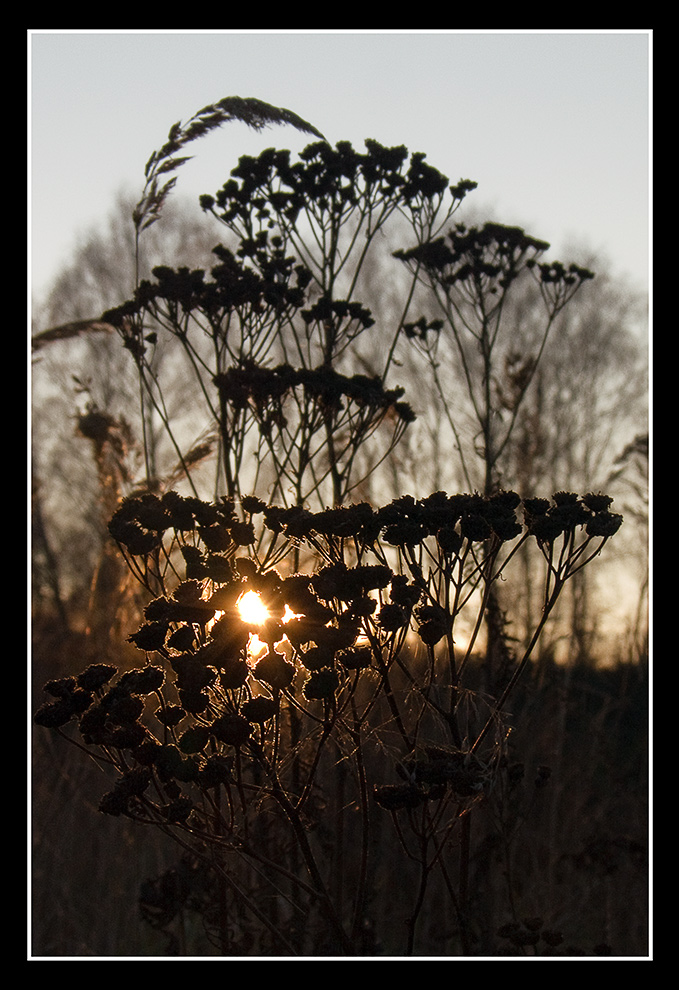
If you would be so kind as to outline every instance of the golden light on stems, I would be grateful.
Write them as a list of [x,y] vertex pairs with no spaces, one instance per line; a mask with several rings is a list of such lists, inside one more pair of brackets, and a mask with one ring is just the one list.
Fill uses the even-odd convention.
[[212,619],[207,623],[206,628],[206,632],[210,634],[215,624],[225,615],[224,611],[217,610],[214,615]]

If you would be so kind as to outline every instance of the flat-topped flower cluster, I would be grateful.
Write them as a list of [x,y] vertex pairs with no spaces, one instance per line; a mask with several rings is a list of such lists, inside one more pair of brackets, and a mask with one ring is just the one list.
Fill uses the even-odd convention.
[[[74,721],[86,746],[101,748],[122,772],[118,785],[102,800],[102,811],[147,816],[150,808],[141,800],[155,781],[167,799],[160,813],[186,823],[197,805],[181,788],[188,783],[210,788],[229,781],[234,751],[266,764],[286,706],[291,706],[314,724],[331,724],[358,698],[362,675],[367,671],[372,701],[386,686],[395,664],[408,671],[407,635],[413,632],[428,651],[451,638],[453,625],[473,589],[502,572],[519,540],[534,540],[554,569],[559,541],[562,560],[581,561],[585,548],[594,553],[619,527],[621,520],[605,494],[557,492],[552,498],[522,498],[506,490],[493,495],[435,493],[421,500],[405,495],[378,509],[364,502],[317,512],[268,504],[253,496],[210,503],[172,491],[161,495],[145,494],[125,499],[109,524],[110,533],[130,562],[145,574],[149,585],[164,591],[147,602],[142,625],[129,639],[147,659],[141,668],[120,672],[110,663],[90,664],[79,674],[50,681],[44,687],[50,698],[36,711],[36,723],[57,730]],[[435,778],[375,790],[380,806],[395,809],[426,798],[425,781],[436,795],[446,784],[459,787],[483,780],[477,759],[461,765],[457,756],[432,765]],[[253,623],[239,613],[238,602],[247,591],[257,592],[266,609],[266,621]],[[283,574],[292,549],[309,548],[317,563],[311,573]],[[262,648],[254,655],[249,646],[255,632]],[[457,595],[442,594],[443,583],[456,587]],[[511,548],[503,564],[501,548]]]

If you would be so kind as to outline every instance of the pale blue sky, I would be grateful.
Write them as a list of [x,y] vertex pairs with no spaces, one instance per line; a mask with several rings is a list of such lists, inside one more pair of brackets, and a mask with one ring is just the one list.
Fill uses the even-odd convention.
[[[332,143],[347,139],[361,150],[365,137],[427,153],[427,160],[454,181],[469,177],[480,184],[466,202],[499,222],[519,224],[552,244],[550,256],[567,262],[573,244],[606,255],[614,272],[644,289],[649,277],[649,64],[652,35],[645,29],[621,32],[327,32],[62,32],[33,30],[29,34],[30,80],[30,234],[33,291],[38,297],[71,253],[79,235],[106,219],[120,190],[142,191],[144,166],[151,152],[163,144],[171,124],[228,95],[254,97],[289,108],[319,128]],[[196,200],[200,192],[216,193],[241,155],[274,145],[300,151],[312,138],[287,127],[271,128],[258,135],[239,124],[230,124],[191,146],[196,159],[178,173],[177,193]]]

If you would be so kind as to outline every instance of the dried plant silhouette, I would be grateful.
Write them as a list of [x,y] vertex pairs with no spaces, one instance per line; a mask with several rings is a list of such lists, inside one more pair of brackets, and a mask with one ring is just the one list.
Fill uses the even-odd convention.
[[255,98],[227,97],[215,103],[202,108],[184,125],[180,120],[170,128],[167,141],[159,150],[153,152],[145,167],[146,180],[142,195],[133,213],[137,250],[141,233],[159,219],[165,201],[176,184],[177,178],[173,173],[189,160],[190,156],[178,155],[188,144],[210,133],[225,123],[236,121],[258,131],[271,124],[285,124],[323,139],[323,135],[313,126],[285,108],[277,108]]
[[[488,943],[488,922],[474,886],[475,842],[515,792],[521,773],[508,744],[522,733],[509,714],[540,637],[567,583],[599,555],[623,522],[609,496],[598,492],[519,493],[501,488],[499,467],[515,416],[498,421],[491,385],[505,299],[521,278],[533,279],[545,302],[544,342],[555,318],[593,274],[579,267],[537,261],[549,245],[512,226],[448,227],[474,182],[452,184],[420,155],[367,140],[364,153],[342,141],[334,148],[294,113],[230,97],[173,126],[166,143],[146,164],[146,186],[132,217],[137,237],[158,219],[189,142],[234,119],[256,128],[282,122],[320,137],[294,160],[288,151],[265,150],[258,158],[243,156],[220,192],[201,198],[202,209],[222,223],[237,247],[217,246],[212,271],[158,267],[127,302],[101,315],[100,324],[114,328],[138,369],[141,400],[170,439],[177,470],[159,473],[152,463],[116,507],[108,531],[143,594],[143,614],[130,639],[139,656],[138,665],[91,659],[68,676],[51,679],[34,720],[85,751],[111,776],[98,810],[171,835],[184,855],[176,868],[141,885],[140,907],[147,922],[171,936],[176,915],[191,909],[199,915],[218,955],[340,956],[417,955],[427,951],[422,919],[438,912],[447,918],[443,956],[475,956]],[[396,343],[404,340],[431,358],[431,381],[454,424],[455,403],[438,376],[435,341],[446,327],[456,342],[479,422],[483,490],[394,499],[377,505],[359,495],[416,418],[403,388],[393,381]],[[496,693],[479,689],[495,592],[526,550],[532,554],[543,607],[525,648],[495,675]],[[386,326],[357,299],[360,276],[385,226],[395,215],[405,220],[414,242],[394,255],[410,279],[404,279],[400,320]],[[522,917],[506,855],[506,926],[496,937],[520,953],[556,954],[562,935],[540,919]],[[202,441],[195,444],[181,419],[171,416],[157,351],[164,339],[173,340],[194,385],[191,415],[203,424]],[[382,364],[376,374],[359,373],[353,360],[365,340],[378,336]],[[423,285],[439,303],[443,319],[413,318],[412,303]],[[517,385],[512,410],[517,410],[541,356],[540,342]],[[538,791],[550,776],[543,765],[535,778]],[[393,892],[386,905],[375,893],[386,886]],[[254,594],[259,610],[245,609]],[[37,344],[60,335],[52,329]]]

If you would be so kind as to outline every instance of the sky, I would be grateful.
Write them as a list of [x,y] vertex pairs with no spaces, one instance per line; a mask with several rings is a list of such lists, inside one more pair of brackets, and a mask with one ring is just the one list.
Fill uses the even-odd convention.
[[[646,29],[602,32],[411,31],[166,31],[60,31],[35,29],[28,33],[29,77],[29,274],[33,299],[42,297],[83,236],[105,223],[120,192],[142,193],[145,162],[165,141],[171,125],[226,96],[255,97],[273,105],[288,108],[318,128],[332,144],[346,139],[361,151],[367,138],[427,154],[427,161],[455,182],[463,178],[478,182],[457,218],[463,220],[466,206],[497,222],[515,224],[551,244],[550,259],[583,261],[577,252],[592,252],[605,259],[610,272],[644,291],[649,285],[650,128],[652,33]],[[217,193],[240,157],[273,146],[299,151],[314,138],[281,125],[257,133],[234,121],[189,146],[195,159],[178,171],[175,194],[197,204],[200,193]]]

